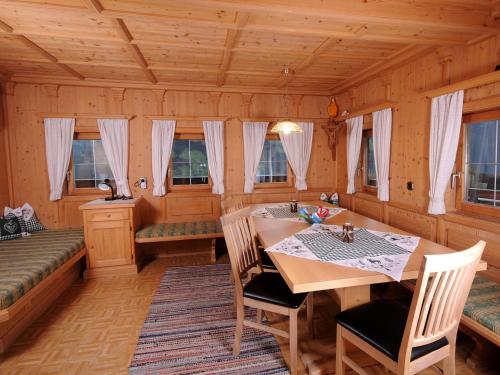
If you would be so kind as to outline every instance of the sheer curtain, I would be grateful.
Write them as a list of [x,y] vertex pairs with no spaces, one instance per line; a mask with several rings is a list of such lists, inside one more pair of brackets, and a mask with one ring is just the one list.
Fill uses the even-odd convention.
[[128,183],[128,149],[129,145],[128,140],[128,120],[124,119],[98,119],[97,121],[102,141],[104,151],[109,165],[114,177],[117,189],[117,194],[120,195],[131,196],[131,194]]
[[243,122],[243,129],[244,151],[244,164],[245,174],[244,193],[251,193],[254,189],[255,180],[264,145],[267,132],[268,122]]
[[432,98],[429,158],[430,186],[429,196],[430,200],[428,209],[428,213],[437,215],[446,213],[445,202],[445,196],[446,188],[452,173],[457,151],[462,120],[463,100],[464,92],[461,90],[456,92]]
[[392,118],[392,110],[388,108],[373,113],[373,131],[374,153],[375,165],[377,184],[377,196],[380,201],[389,201],[389,174],[390,162],[391,140]]
[[302,129],[302,133],[293,133],[287,134],[279,133],[281,142],[288,161],[295,175],[296,179],[295,186],[297,190],[307,190],[306,180],[312,145],[314,126],[313,122],[300,122],[296,124]]
[[363,115],[355,117],[346,120],[347,126],[347,164],[348,180],[347,193],[351,194],[355,193],[355,179],[359,158],[362,138],[363,120]]
[[68,170],[71,153],[75,123],[75,119],[71,118],[45,118],[44,121],[47,165],[50,187],[50,192],[49,199],[53,201],[61,199],[64,182]]
[[213,185],[212,192],[215,194],[224,194],[224,125],[222,121],[203,121],[203,126],[205,138],[208,162],[210,175],[212,179]]
[[153,196],[164,196],[166,193],[165,182],[172,149],[176,123],[176,120],[153,120],[152,133],[152,161],[153,183]]

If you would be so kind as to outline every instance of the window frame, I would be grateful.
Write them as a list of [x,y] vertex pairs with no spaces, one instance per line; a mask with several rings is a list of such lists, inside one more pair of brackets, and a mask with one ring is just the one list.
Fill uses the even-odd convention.
[[455,208],[460,211],[466,213],[500,217],[500,207],[490,206],[477,203],[469,202],[465,200],[466,187],[467,185],[465,167],[466,163],[467,143],[467,135],[465,130],[468,124],[475,122],[493,120],[500,120],[500,108],[485,111],[469,113],[462,116],[462,123],[456,160],[456,171],[460,173],[460,178],[457,179],[455,198]]
[[[197,192],[211,192],[212,190],[213,183],[210,175],[210,171],[208,170],[208,184],[178,185],[173,185],[173,159],[171,154],[169,162],[167,173],[167,191],[172,192],[180,192],[184,191]],[[174,140],[205,140],[204,133],[174,133]]]
[[370,114],[364,116],[361,147],[357,170],[356,175],[356,184],[359,188],[359,192],[366,193],[372,195],[377,195],[378,190],[377,186],[371,186],[366,184],[367,178],[367,157],[368,135],[373,136],[373,116]]
[[[283,182],[262,182],[262,183],[255,181],[254,185],[254,189],[265,189],[286,188],[293,187],[295,182],[295,177],[287,159],[287,181]],[[268,141],[274,141],[276,140],[281,141],[278,134],[271,133],[267,132],[265,140]],[[262,159],[262,154],[261,157]],[[259,162],[260,164],[260,159]]]
[[[73,157],[73,152],[71,152],[70,160],[68,168],[65,189],[68,196],[81,196],[90,195],[101,196],[105,194],[104,192],[97,188],[75,188],[74,170]],[[99,131],[91,130],[82,130],[76,131],[76,129],[72,141],[79,140],[102,140]]]

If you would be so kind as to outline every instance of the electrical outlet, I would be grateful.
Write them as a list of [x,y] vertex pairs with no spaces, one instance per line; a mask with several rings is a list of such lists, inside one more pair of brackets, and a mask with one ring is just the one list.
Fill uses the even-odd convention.
[[147,178],[145,177],[140,177],[139,180],[139,187],[142,189],[147,189]]

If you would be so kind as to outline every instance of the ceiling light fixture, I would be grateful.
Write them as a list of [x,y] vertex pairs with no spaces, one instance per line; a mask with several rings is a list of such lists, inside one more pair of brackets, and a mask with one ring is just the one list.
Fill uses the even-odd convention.
[[283,76],[285,77],[286,83],[285,89],[284,102],[286,113],[285,119],[277,121],[271,128],[271,132],[276,133],[290,134],[291,133],[299,133],[303,131],[300,126],[289,118],[288,101],[288,82],[287,78],[291,70],[286,66],[282,71]]

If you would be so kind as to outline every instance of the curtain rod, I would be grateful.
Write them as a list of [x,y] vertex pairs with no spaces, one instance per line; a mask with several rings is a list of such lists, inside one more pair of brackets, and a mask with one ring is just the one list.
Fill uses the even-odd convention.
[[101,119],[126,119],[130,120],[136,117],[135,115],[121,114],[98,114],[76,113],[38,113],[39,117],[48,118],[76,118],[76,119],[80,118]]
[[495,71],[481,75],[464,80],[445,86],[431,90],[425,91],[422,94],[428,98],[431,98],[454,92],[460,90],[464,90],[478,87],[498,82],[500,82],[500,71]]
[[[237,117],[237,119],[243,122],[273,122],[279,120],[284,120],[285,118],[286,117],[277,117],[255,118],[241,118]],[[293,121],[302,122],[313,122],[328,121],[328,118],[287,118]]]
[[225,121],[227,120],[231,117],[227,117],[199,116],[175,116],[150,115],[146,116],[143,116],[147,119],[154,120],[169,120],[190,121],[218,121],[216,120]]

